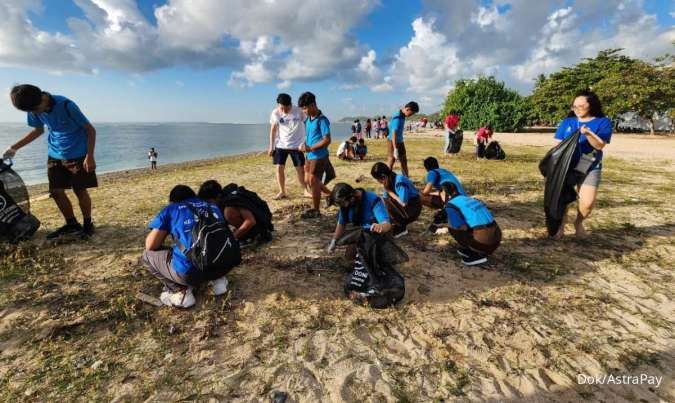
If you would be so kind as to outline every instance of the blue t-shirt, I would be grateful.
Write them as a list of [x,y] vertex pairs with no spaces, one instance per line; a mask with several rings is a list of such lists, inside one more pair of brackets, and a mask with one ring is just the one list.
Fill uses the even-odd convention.
[[357,145],[356,148],[356,152],[357,154],[361,154],[366,155],[367,153],[367,146],[364,145],[364,146]]
[[[610,143],[612,132],[612,123],[607,117],[595,118],[588,122],[579,122],[576,117],[568,117],[561,122],[555,134],[555,139],[562,141],[574,134],[579,129],[584,125],[587,127],[607,144]],[[600,150],[595,150],[588,141],[587,136],[581,134],[579,140],[572,163],[576,164],[582,154],[587,154],[596,151],[596,158],[590,170],[602,168],[601,162],[603,157],[603,152]]]
[[460,211],[453,207],[445,207],[446,212],[449,226],[454,229],[458,229],[463,225],[468,225],[466,221],[462,215]]
[[396,143],[403,143],[404,141],[403,135],[404,131],[405,121],[405,115],[400,111],[393,115],[389,123],[389,132],[387,136],[387,140],[391,141],[392,137],[391,136],[395,134],[396,136]]
[[437,190],[442,190],[441,184],[445,182],[449,182],[454,184],[457,189],[459,194],[466,195],[466,193],[458,178],[448,170],[441,168],[428,171],[426,178],[426,182],[430,184]]
[[[306,137],[305,143],[307,147],[311,147],[322,140],[325,137],[330,136],[330,122],[323,114],[319,113],[319,115],[313,119],[308,116],[305,121]],[[329,154],[327,146],[314,151],[309,152],[307,155],[307,160],[315,160],[327,158]]]
[[[390,219],[384,202],[375,193],[364,191],[362,195],[360,212],[361,218],[358,220],[364,228],[368,229],[372,223],[389,223]],[[343,216],[342,209],[338,212],[337,221],[340,224],[344,225],[350,222],[355,222],[356,207],[352,207],[348,209],[347,217]]]
[[[401,174],[397,174],[395,180],[394,186],[394,190],[396,194],[402,202],[402,203],[407,204],[409,200],[414,198],[419,197],[419,193],[412,181],[407,177]],[[388,194],[386,190],[382,193],[384,198],[388,198]]]
[[48,137],[48,153],[49,157],[61,160],[83,158],[87,153],[87,146],[88,142],[87,133],[84,126],[90,123],[76,104],[65,97],[56,95],[50,95],[53,103],[51,111],[43,113],[37,114],[30,112],[27,115],[27,123],[30,127],[37,128],[41,128],[47,125]]
[[191,198],[179,203],[171,203],[159,212],[157,216],[152,219],[148,225],[149,229],[156,229],[165,231],[171,234],[174,240],[172,264],[173,269],[178,273],[184,275],[194,269],[194,267],[186,256],[180,250],[179,243],[188,249],[192,243],[192,230],[195,224],[195,218],[194,214],[184,203],[189,203],[197,209],[201,209],[210,208],[219,221],[224,221],[224,217],[218,207],[214,205],[197,198]]

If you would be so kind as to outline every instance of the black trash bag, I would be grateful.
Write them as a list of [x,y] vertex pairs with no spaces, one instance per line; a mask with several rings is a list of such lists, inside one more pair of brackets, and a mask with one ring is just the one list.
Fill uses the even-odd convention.
[[578,143],[580,132],[578,131],[571,136],[561,142],[550,150],[539,163],[539,169],[541,174],[546,178],[544,196],[544,208],[546,216],[546,223],[549,236],[554,236],[558,231],[561,225],[568,204],[576,200],[577,196],[575,187],[576,183],[576,176],[572,163]]
[[15,171],[11,169],[11,164],[7,164],[3,161],[0,161],[0,241],[15,243],[20,241],[29,239],[36,232],[40,225],[39,219],[30,214],[29,205],[29,196],[24,183],[20,177]]
[[406,253],[394,243],[392,237],[362,230],[356,245],[357,249],[354,269],[345,275],[344,282],[345,295],[356,303],[370,306],[377,309],[389,307],[400,301],[405,296],[405,281],[401,274],[393,266],[410,260]]
[[450,135],[451,137],[451,141],[450,141],[446,150],[446,153],[459,153],[463,142],[463,132],[462,130],[458,130],[453,134],[455,135]]
[[496,141],[492,141],[486,147],[484,155],[486,159],[491,160],[503,160],[506,158],[506,154],[500,144]]

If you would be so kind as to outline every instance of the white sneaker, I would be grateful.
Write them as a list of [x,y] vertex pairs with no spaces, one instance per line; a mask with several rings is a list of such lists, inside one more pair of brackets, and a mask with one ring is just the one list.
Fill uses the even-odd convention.
[[228,285],[229,283],[225,275],[215,280],[209,282],[213,290],[214,295],[218,296],[221,295],[225,294],[228,290]]
[[192,288],[187,288],[183,291],[177,291],[175,292],[167,290],[162,292],[160,296],[160,300],[164,305],[177,307],[182,308],[189,308],[196,304],[196,300],[193,293]]

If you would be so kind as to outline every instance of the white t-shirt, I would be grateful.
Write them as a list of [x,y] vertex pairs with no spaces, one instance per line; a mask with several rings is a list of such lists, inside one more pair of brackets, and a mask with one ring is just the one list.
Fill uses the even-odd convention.
[[339,144],[336,154],[336,156],[341,156],[345,151],[348,145],[346,141]]
[[150,162],[156,162],[157,160],[156,152],[154,152],[150,151],[149,153],[148,151],[148,155]]
[[292,149],[297,150],[304,141],[305,137],[304,116],[302,111],[299,107],[292,106],[292,107],[288,114],[284,114],[276,107],[272,112],[270,118],[270,125],[278,124],[277,135],[276,135],[274,147],[281,149]]

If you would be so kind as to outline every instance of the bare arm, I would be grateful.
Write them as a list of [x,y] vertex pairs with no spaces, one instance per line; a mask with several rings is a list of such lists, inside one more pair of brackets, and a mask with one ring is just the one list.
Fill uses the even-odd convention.
[[345,231],[345,225],[338,223],[336,226],[333,236],[333,239],[337,241],[344,233]]
[[18,150],[26,145],[30,143],[39,137],[44,133],[44,127],[39,127],[32,130],[20,140],[10,147],[13,149]]
[[274,149],[275,139],[278,127],[278,123],[275,122],[275,123],[270,126],[269,143],[269,145],[268,152],[271,157]]
[[242,219],[242,224],[237,229],[234,233],[235,238],[239,239],[247,233],[251,229],[255,226],[256,222],[255,216],[249,211],[251,210],[239,208],[239,213]]
[[594,149],[598,150],[602,150],[605,147],[606,143],[598,136],[587,127],[585,126],[581,126],[583,127],[579,130],[587,137],[588,141]]
[[153,229],[147,236],[145,242],[145,249],[149,251],[153,251],[158,250],[162,247],[163,243],[167,236],[169,232],[163,230]]
[[96,129],[90,124],[88,124],[83,127],[87,133],[88,142],[87,143],[87,154],[84,161],[83,166],[86,172],[92,172],[95,170],[96,166],[94,158],[94,154],[96,138]]
[[433,187],[434,186],[430,183],[427,183],[421,193],[424,195],[428,195],[431,194]]
[[403,203],[401,199],[398,196],[395,191],[391,191],[387,190],[388,195],[395,200],[402,206],[405,207],[406,203]]
[[312,146],[308,148],[308,151],[314,151],[327,146],[331,143],[331,137],[329,133],[328,135],[324,136],[321,140]]

